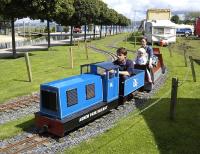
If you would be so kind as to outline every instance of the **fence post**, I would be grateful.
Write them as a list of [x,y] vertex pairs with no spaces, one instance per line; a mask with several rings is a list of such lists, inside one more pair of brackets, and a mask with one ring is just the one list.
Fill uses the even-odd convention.
[[172,56],[171,45],[169,45],[168,50],[169,48],[170,56],[171,58]]
[[32,74],[30,62],[29,57],[29,53],[27,52],[23,55],[25,56],[25,60],[27,69],[28,76],[29,78],[29,82],[32,82]]
[[192,56],[189,56],[190,61],[191,65],[192,74],[193,78],[193,81],[196,82],[196,75],[194,67],[193,60]]
[[74,43],[74,47],[76,44],[75,37],[73,43]]
[[72,47],[70,47],[70,55],[71,67],[73,70],[73,56]]
[[186,50],[184,50],[184,55],[185,67],[187,67],[187,59],[186,54]]
[[88,53],[87,40],[86,42],[85,40],[85,49],[86,55],[86,59],[89,59],[88,54]]
[[125,43],[127,43],[127,36],[125,36]]
[[78,46],[80,49],[80,43],[78,39]]
[[174,120],[175,118],[175,112],[176,108],[177,98],[178,84],[178,79],[176,78],[172,78],[172,84],[171,91],[171,95],[170,110],[170,120]]
[[134,47],[136,47],[136,36],[134,34]]

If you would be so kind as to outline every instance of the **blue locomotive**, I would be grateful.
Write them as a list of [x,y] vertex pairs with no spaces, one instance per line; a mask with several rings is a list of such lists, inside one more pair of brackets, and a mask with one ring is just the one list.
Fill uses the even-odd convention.
[[[142,70],[132,69],[135,75],[130,77],[124,81],[123,85],[124,87],[121,96],[119,94],[119,68],[111,62],[99,62],[101,63],[89,64],[81,66],[81,74],[76,76],[71,77],[47,83],[41,84],[40,91],[41,96],[40,105],[40,111],[35,114],[36,120],[36,126],[40,129],[46,129],[48,132],[61,137],[67,132],[96,118],[104,114],[110,110],[117,107],[119,104],[119,97],[125,97],[129,94],[143,86],[144,86],[144,71]],[[109,72],[113,69],[113,73]],[[88,70],[84,73],[83,72],[84,70]]]
[[[48,131],[50,133],[60,137],[64,136],[64,134],[108,112],[112,109],[120,105],[121,98],[125,98],[132,92],[137,90],[142,87],[146,84],[144,67],[137,69],[133,69],[134,75],[125,80],[122,84],[119,81],[119,68],[111,62],[99,62],[101,63],[86,64],[81,66],[81,71],[80,75],[75,76],[47,83],[41,84],[40,91],[40,111],[35,114],[36,127],[39,129]],[[153,75],[155,79],[159,79],[158,78],[162,72],[163,63],[162,56],[159,51],[155,51],[155,55],[157,55],[159,60],[157,66],[153,70]],[[118,90],[120,86],[123,86],[122,91]]]

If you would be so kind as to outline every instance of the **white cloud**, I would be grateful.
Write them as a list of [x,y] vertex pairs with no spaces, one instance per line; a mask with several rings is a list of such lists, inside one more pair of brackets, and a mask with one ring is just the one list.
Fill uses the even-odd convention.
[[172,13],[174,11],[200,11],[200,1],[198,0],[142,0],[144,1],[138,0],[102,0],[106,3],[107,3],[109,8],[112,8],[116,10],[117,12],[121,13],[131,19],[136,18],[136,20],[140,20],[145,18],[147,9],[157,8],[162,9],[164,8],[171,9]]

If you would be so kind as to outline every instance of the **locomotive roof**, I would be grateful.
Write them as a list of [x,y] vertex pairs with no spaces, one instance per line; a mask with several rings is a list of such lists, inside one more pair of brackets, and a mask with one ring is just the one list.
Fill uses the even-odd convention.
[[92,64],[94,65],[102,68],[108,70],[116,69],[120,67],[116,65],[115,65],[111,62],[99,62],[101,63]]
[[71,76],[73,77],[68,77],[63,79],[57,80],[50,82],[41,84],[44,86],[44,85],[58,88],[69,86],[82,83],[83,82],[85,82],[89,80],[93,80],[97,78],[101,78],[99,76],[92,74],[80,74],[82,75]]

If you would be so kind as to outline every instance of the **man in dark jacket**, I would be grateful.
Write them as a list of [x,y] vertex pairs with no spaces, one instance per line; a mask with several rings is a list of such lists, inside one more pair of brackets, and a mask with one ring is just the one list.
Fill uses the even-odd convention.
[[114,65],[118,65],[119,67],[119,78],[120,76],[119,81],[120,82],[119,86],[120,84],[119,89],[119,93],[123,95],[123,89],[124,91],[123,86],[124,88],[123,83],[129,76],[133,75],[133,71],[132,71],[134,67],[133,65],[133,61],[132,61],[128,59],[127,58],[127,52],[125,48],[122,47],[117,50],[117,55],[118,59],[113,62]]
[[132,75],[132,69],[134,68],[133,66],[133,62],[131,60],[127,59],[127,52],[125,48],[122,47],[117,50],[117,55],[118,59],[113,62],[114,65],[118,65],[119,67],[119,73],[120,77],[124,77],[124,78],[128,77]]

